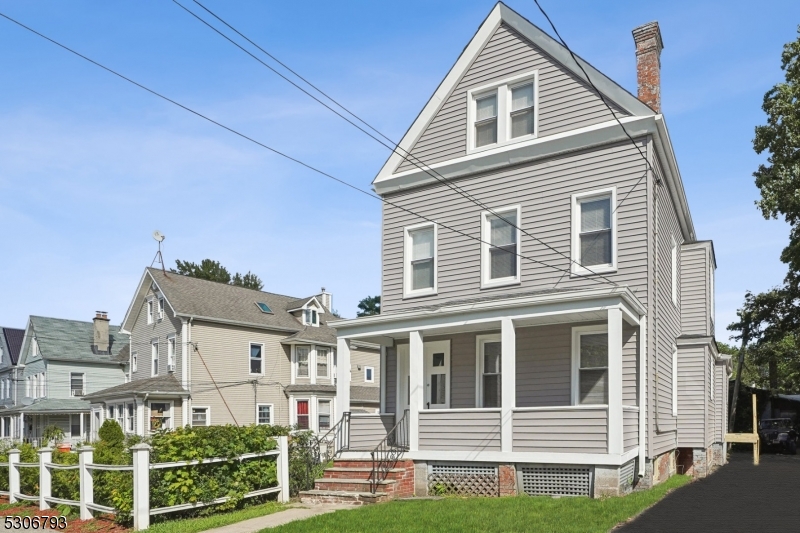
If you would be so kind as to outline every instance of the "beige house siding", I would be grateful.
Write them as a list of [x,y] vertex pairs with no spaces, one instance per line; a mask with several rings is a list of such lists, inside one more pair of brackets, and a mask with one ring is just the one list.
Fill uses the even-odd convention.
[[681,289],[681,316],[682,334],[709,335],[709,309],[710,303],[708,283],[709,279],[708,272],[710,260],[708,252],[703,248],[692,245],[684,245],[681,249],[682,280]]
[[490,411],[454,412],[427,410],[419,412],[419,449],[437,451],[500,451],[500,409]]
[[714,441],[716,418],[714,396],[712,393],[714,370],[714,361],[710,349],[705,349],[705,397],[707,405],[706,416],[705,445],[708,448]]
[[639,412],[632,410],[623,410],[623,451],[626,452],[635,448],[638,444]]
[[175,335],[175,377],[181,382],[183,341],[181,337],[182,329],[181,319],[175,317],[171,308],[165,302],[165,310],[163,319],[156,318],[152,324],[147,324],[147,299],[153,298],[155,309],[154,313],[157,318],[158,299],[151,289],[147,289],[145,298],[136,312],[136,318],[131,333],[130,340],[131,344],[130,349],[131,354],[137,353],[137,371],[132,373],[132,380],[146,379],[152,377],[151,344],[153,340],[158,340],[158,375],[167,375],[168,355],[167,340],[169,336]]
[[[507,78],[537,70],[539,74],[538,99],[538,134],[542,137],[613,119],[611,114],[596,93],[585,83],[526,39],[507,26],[501,25],[469,68],[411,150],[411,161],[404,161],[398,166],[396,173],[411,169],[423,164],[430,164],[466,155],[467,147],[467,91],[501,81]],[[611,102],[619,117],[628,115]]]
[[[379,387],[381,371],[380,364],[380,350],[359,346],[351,350],[351,385],[356,386],[360,386]],[[368,383],[365,379],[365,366],[373,367],[373,383]]]
[[562,410],[552,410],[522,411],[513,413],[513,452],[590,453],[607,453],[608,429],[608,413],[606,409],[577,409],[568,411]]
[[[618,202],[628,195],[617,211],[618,272],[604,275],[612,281],[629,287],[643,303],[647,303],[647,223],[646,180],[640,179],[646,167],[636,148],[628,142],[535,162],[529,165],[476,175],[458,180],[458,186],[493,209],[518,205],[521,209],[521,227],[540,241],[524,234],[520,236],[521,255],[534,258],[552,267],[521,259],[521,285],[492,289],[481,289],[481,262],[480,243],[482,208],[443,185],[438,184],[394,194],[388,198],[394,203],[473,237],[468,237],[440,226],[438,233],[438,295],[403,300],[403,269],[404,227],[421,222],[419,218],[389,204],[383,206],[383,263],[382,308],[385,313],[461,298],[496,295],[530,290],[594,288],[599,286],[596,277],[571,277],[565,274],[571,267],[571,195],[615,186]],[[540,243],[546,242],[556,253]]]
[[[190,367],[191,373],[191,405],[210,407],[212,424],[254,424],[257,403],[273,405],[273,423],[284,425],[289,424],[289,404],[282,386],[290,383],[290,348],[279,343],[287,333],[237,326],[194,321],[191,330],[191,339],[198,349],[192,351]],[[260,375],[250,375],[249,358],[250,343],[260,343],[264,345],[263,356],[264,374]],[[217,387],[212,381],[212,375]]]

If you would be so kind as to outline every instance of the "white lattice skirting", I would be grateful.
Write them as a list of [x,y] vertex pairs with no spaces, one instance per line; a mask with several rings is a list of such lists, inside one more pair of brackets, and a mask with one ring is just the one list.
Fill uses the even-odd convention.
[[587,467],[555,466],[525,466],[521,468],[523,492],[529,495],[574,496],[591,496],[591,469]]
[[428,490],[430,495],[488,496],[492,497],[499,496],[499,476],[497,467],[490,466],[451,465],[445,464],[432,464],[428,476]]

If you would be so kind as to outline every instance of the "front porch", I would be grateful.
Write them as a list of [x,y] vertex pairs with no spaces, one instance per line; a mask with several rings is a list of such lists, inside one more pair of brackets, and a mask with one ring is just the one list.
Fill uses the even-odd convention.
[[[340,335],[338,349],[339,364],[346,368],[349,362],[349,341],[356,339],[382,344],[381,409],[380,415],[350,415],[348,444],[341,459],[364,460],[404,415],[408,426],[407,449],[403,456],[431,473],[437,465],[474,464],[512,467],[517,472],[517,485],[521,487],[522,469],[532,465],[590,466],[595,487],[610,470],[615,483],[644,462],[644,414],[639,408],[643,403],[646,320],[643,306],[625,287],[595,291],[550,294],[455,305],[425,312],[405,313],[336,323]],[[344,375],[337,384],[338,412],[350,412]]]

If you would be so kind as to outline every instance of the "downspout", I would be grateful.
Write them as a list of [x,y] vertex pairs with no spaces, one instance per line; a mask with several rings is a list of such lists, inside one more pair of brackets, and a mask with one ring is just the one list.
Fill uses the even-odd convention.
[[647,315],[640,318],[640,344],[639,393],[638,406],[639,404],[639,450],[638,459],[639,463],[638,476],[641,480],[645,474],[646,448],[646,398],[645,389],[647,382],[646,374],[647,362]]

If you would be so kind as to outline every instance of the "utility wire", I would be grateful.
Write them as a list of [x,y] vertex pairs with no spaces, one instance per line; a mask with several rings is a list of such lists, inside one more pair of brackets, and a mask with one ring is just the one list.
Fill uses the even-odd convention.
[[[616,283],[604,276],[581,264],[563,252],[555,248],[524,229],[508,220],[468,192],[435,170],[385,135],[285,64],[239,31],[212,11],[196,0],[194,2],[230,29],[311,87],[331,102],[391,144],[388,144],[363,128],[324,102],[259,58],[176,0],[172,0],[174,3],[212,30],[290,84],[380,144],[403,158],[440,183],[445,185],[465,198],[544,246],[575,264],[615,285]],[[397,151],[402,150],[405,154]]]
[[[4,14],[0,12],[0,16],[75,55],[128,82],[186,111],[271,152],[356,191],[424,220],[438,225],[453,232],[486,245],[492,246],[492,244],[480,238],[434,220],[395,203],[387,199],[369,192],[300,160],[265,144],[182,104],[147,87],[105,66]],[[516,252],[506,252],[557,271],[571,273],[566,269],[551,265]],[[609,280],[605,281],[590,277],[586,278],[597,283],[611,283],[616,286],[617,284]]]
[[[623,124],[602,93],[594,84],[575,54],[560,34],[549,16],[542,7],[538,0],[534,0],[536,5],[549,24],[563,46],[566,48],[573,60],[583,73],[586,80],[591,86],[611,113],[613,117],[617,122],[624,133],[637,150],[649,169],[653,172],[657,185],[661,181],[657,172]],[[647,174],[644,173],[613,210],[615,211],[622,205],[629,195]]]

